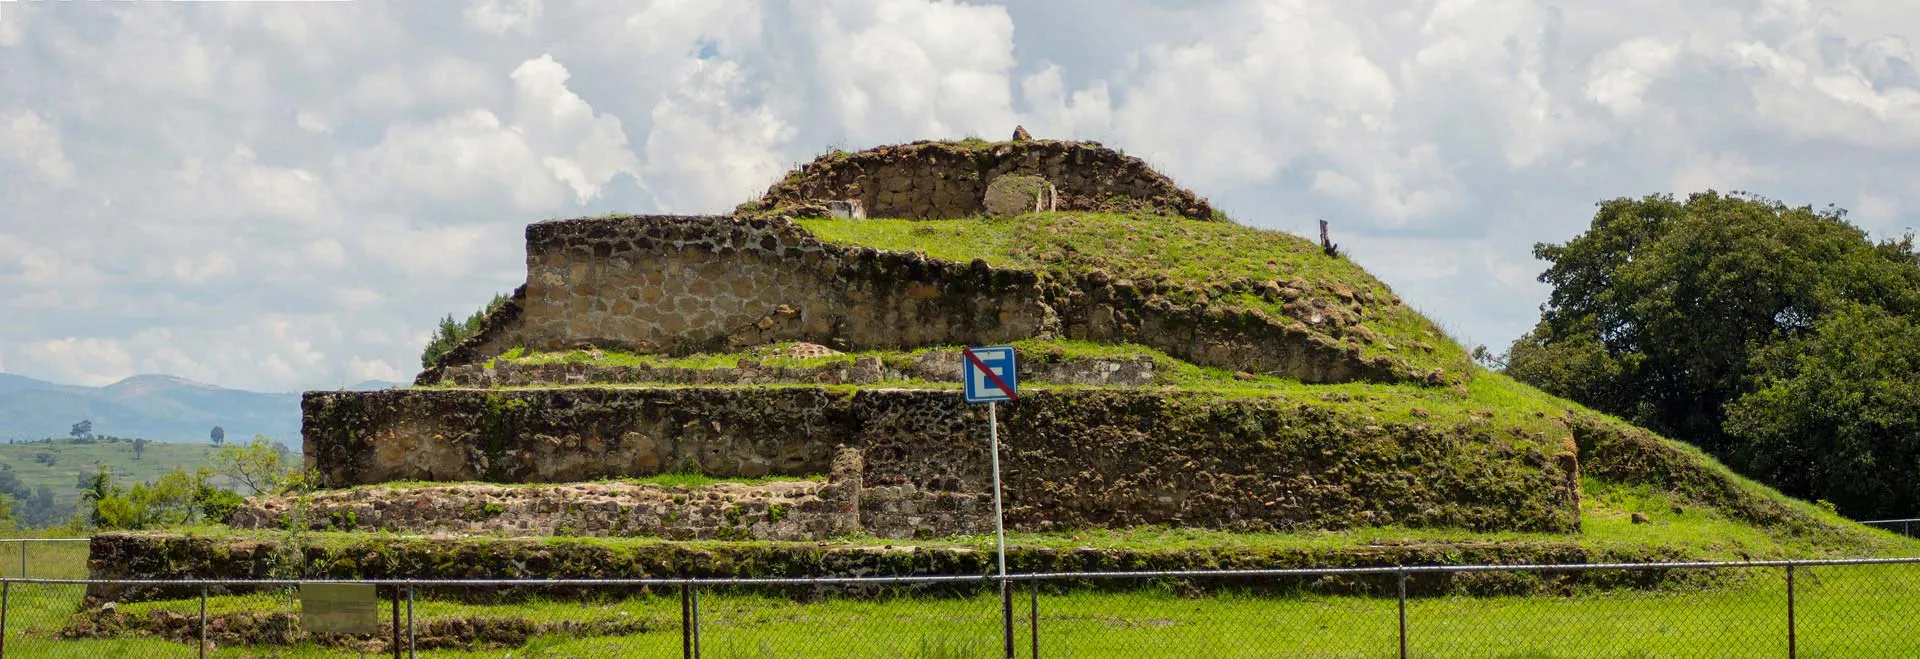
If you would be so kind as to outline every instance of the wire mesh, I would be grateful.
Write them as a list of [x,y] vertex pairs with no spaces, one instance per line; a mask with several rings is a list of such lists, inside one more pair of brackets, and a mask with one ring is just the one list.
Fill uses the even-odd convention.
[[1408,601],[1410,657],[1590,656],[1703,657],[1785,656],[1787,631],[1786,592],[1780,568],[1611,569],[1574,572],[1530,571],[1420,574],[1414,578],[1414,592],[1431,592]]
[[1888,531],[1909,537],[1920,537],[1915,534],[1920,534],[1920,519],[1906,519],[1871,520],[1859,522],[1860,524],[1877,527]]
[[[1920,656],[1920,562],[1671,564],[1634,566],[1470,566],[1359,570],[1018,575],[1009,585],[1014,657],[1396,657],[1444,657],[1575,657]],[[335,634],[311,631],[297,583],[213,582],[177,582],[137,589],[129,582],[4,581],[5,654],[24,657],[302,657],[383,656],[436,657],[1005,657],[1002,602],[997,581],[971,577],[940,580],[636,580],[616,581],[367,582],[374,590],[373,633]]]
[[88,545],[85,539],[53,538],[40,539],[32,538],[0,540],[0,577],[13,578],[84,578],[87,574],[86,566]]
[[1003,647],[1000,598],[995,587],[968,588],[958,592],[931,592],[910,588],[890,588],[856,597],[830,593],[793,595],[748,587],[700,588],[698,616],[702,657],[741,658],[824,656],[859,658],[906,657],[996,657]]
[[1039,653],[1044,656],[1075,657],[1146,656],[1173,657],[1269,657],[1277,653],[1301,657],[1376,657],[1397,646],[1397,603],[1393,573],[1364,575],[1117,577],[1048,579],[1041,581],[1038,608]]
[[1920,657],[1920,578],[1920,564],[1881,564],[1877,565],[1805,566],[1795,567],[1795,645],[1800,657]]

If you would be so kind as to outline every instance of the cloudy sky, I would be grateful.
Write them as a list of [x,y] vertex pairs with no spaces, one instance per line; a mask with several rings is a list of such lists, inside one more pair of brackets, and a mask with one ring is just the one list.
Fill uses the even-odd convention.
[[1464,341],[1502,347],[1530,327],[1545,293],[1529,246],[1578,234],[1601,198],[1717,188],[1748,190],[1797,204],[1839,205],[1877,236],[1899,235],[1920,215],[1920,84],[1915,55],[1920,3],[1886,0],[1053,0],[998,4],[924,0],[366,1],[288,3],[0,3],[0,371],[87,385],[156,371],[239,388],[281,391],[410,378],[435,319],[468,312],[524,279],[522,229],[530,220],[607,212],[724,212],[830,146],[852,149],[923,138],[1004,137],[1019,123],[1040,137],[1095,139],[1142,157],[1246,223],[1307,234],[1324,217],[1354,257]]

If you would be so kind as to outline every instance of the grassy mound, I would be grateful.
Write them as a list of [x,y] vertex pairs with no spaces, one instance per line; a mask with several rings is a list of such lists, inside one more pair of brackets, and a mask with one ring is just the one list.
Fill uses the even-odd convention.
[[947,220],[801,219],[796,222],[826,242],[923,253],[931,257],[962,262],[978,259],[997,267],[1045,272],[1063,278],[1098,276],[1146,287],[1171,303],[1259,313],[1361,346],[1364,356],[1392,355],[1423,369],[1440,369],[1450,374],[1471,372],[1472,365],[1465,351],[1420,314],[1403,304],[1390,288],[1350,261],[1325,254],[1318,245],[1285,232],[1257,229],[1224,222],[1170,222],[1161,217],[1086,213],[1042,213],[1014,217]]
[[[1725,545],[1732,551],[1699,553],[1700,557],[1882,555],[1912,553],[1916,547],[1888,534],[1856,525],[1823,508],[1791,499],[1736,474],[1699,451],[1538,391],[1500,375],[1480,370],[1465,386],[1434,387],[1411,384],[1358,383],[1318,385],[1197,366],[1143,346],[1031,340],[1015,343],[1026,359],[1152,359],[1157,369],[1154,388],[1233,399],[1268,400],[1325,410],[1343,423],[1493,429],[1505,441],[1546,446],[1555,438],[1571,438],[1577,447],[1583,480],[1583,525],[1625,524],[1636,511],[1653,523],[1633,525],[1628,542],[1659,544],[1666,530],[1683,530],[1661,522],[1671,516],[1718,520],[1711,533],[1701,532],[1698,537],[1766,537],[1774,540]],[[904,366],[926,351],[877,351],[826,356],[786,357],[778,346],[762,351],[674,358],[606,352],[511,353],[502,359],[522,363],[564,363],[602,365],[650,364],[695,369],[735,368],[745,359],[765,365],[810,368],[869,356]],[[869,386],[889,388],[958,389],[957,382],[896,379]],[[1592,507],[1595,501],[1618,500],[1633,491],[1632,500],[1661,502],[1629,510]],[[1030,390],[1089,390],[1103,387],[1029,383]],[[1485,541],[1502,542],[1513,539],[1496,534],[1479,536]],[[1237,539],[1259,543],[1257,537],[1241,535]],[[657,383],[629,383],[633,386],[662,386]],[[1121,534],[1130,543],[1137,536]]]

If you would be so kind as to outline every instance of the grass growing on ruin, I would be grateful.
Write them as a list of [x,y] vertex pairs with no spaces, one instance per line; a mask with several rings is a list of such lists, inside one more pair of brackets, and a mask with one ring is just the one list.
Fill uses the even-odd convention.
[[1459,372],[1470,370],[1466,351],[1427,319],[1404,305],[1394,303],[1392,290],[1350,260],[1326,255],[1318,244],[1290,234],[1220,222],[1194,222],[1155,216],[1063,212],[947,220],[853,219],[810,218],[796,221],[824,241],[915,253],[965,263],[979,258],[993,266],[1046,272],[1069,278],[1100,270],[1115,279],[1155,283],[1156,291],[1177,303],[1191,304],[1205,294],[1213,306],[1257,310],[1285,321],[1311,322],[1306,318],[1290,318],[1280,304],[1244,290],[1250,285],[1270,281],[1300,289],[1308,296],[1342,304],[1352,296],[1362,296],[1366,324],[1381,340],[1361,342],[1367,356],[1392,352],[1420,367]]
[[[1024,362],[1085,359],[1131,360],[1144,358],[1155,361],[1156,391],[1245,399],[1277,399],[1335,409],[1365,423],[1456,423],[1478,417],[1488,424],[1532,435],[1560,430],[1553,419],[1572,411],[1589,414],[1581,407],[1550,396],[1501,375],[1481,371],[1464,386],[1452,387],[1370,383],[1308,384],[1292,378],[1234,373],[1224,369],[1196,365],[1149,347],[1132,344],[1104,344],[1084,341],[1029,339],[1012,343]],[[577,351],[515,354],[515,363],[582,362],[605,366],[643,365],[689,368],[735,368],[741,359],[754,359],[767,366],[810,368],[850,363],[857,357],[875,357],[895,367],[906,366],[928,351],[958,349],[950,345],[909,350],[877,350],[808,358],[763,356],[780,351],[774,350],[748,353],[704,354],[678,358],[607,351],[597,352]],[[757,385],[700,385],[723,387],[819,387],[850,391],[867,388],[959,389],[957,372],[951,381],[892,381],[866,385],[822,385],[802,383],[780,383]],[[1110,387],[1051,384],[1029,380],[1021,384],[1025,390],[1096,390]],[[593,386],[674,386],[661,383],[598,384],[500,388],[505,389]]]
[[642,477],[608,478],[586,481],[559,483],[486,482],[480,481],[428,481],[400,480],[354,486],[337,491],[427,488],[441,488],[467,485],[512,488],[553,488],[583,485],[619,485],[650,486],[666,488],[700,488],[723,484],[752,486],[783,482],[819,482],[827,479],[825,474],[791,475],[771,475],[755,477],[720,477],[691,472],[670,472]]
[[[1493,551],[1504,546],[1513,557],[1524,558],[1553,547],[1574,547],[1649,560],[1661,555],[1683,557],[1687,560],[1744,560],[1890,556],[1920,556],[1920,541],[1857,525],[1837,534],[1799,535],[1762,528],[1728,516],[1716,508],[1698,505],[1654,488],[1614,484],[1587,477],[1583,482],[1582,527],[1580,533],[1480,532],[1442,528],[1368,527],[1341,530],[1282,533],[1243,533],[1197,528],[1142,527],[1039,533],[1009,532],[1009,547],[1058,550],[1091,549],[1152,553],[1202,551],[1229,557],[1240,551],[1255,555],[1276,551],[1297,551],[1328,558],[1346,552],[1359,559],[1373,550],[1396,547],[1465,548]],[[884,547],[907,551],[944,548],[991,552],[996,544],[992,534],[916,540],[853,535],[826,542],[743,542],[716,540],[676,541],[643,537],[519,538],[511,542],[536,546],[544,544],[585,544],[621,551],[671,544],[697,549],[750,546],[770,549],[816,550],[825,547]],[[306,541],[320,547],[342,548],[369,541],[424,537],[382,532],[316,531],[306,534]],[[178,535],[242,541],[278,541],[285,534],[269,530],[237,530],[217,525],[172,530]],[[478,537],[463,542],[501,542],[498,538]],[[1631,521],[1635,512],[1648,518],[1643,524]]]
[[[1429,545],[1453,545],[1463,547],[1567,545],[1626,553],[1645,548],[1671,549],[1694,560],[1744,560],[1825,558],[1871,556],[1920,556],[1920,541],[1878,530],[1858,526],[1858,532],[1841,538],[1800,536],[1774,532],[1728,517],[1714,508],[1696,505],[1650,487],[1613,484],[1589,478],[1583,480],[1582,529],[1578,534],[1503,532],[1475,532],[1451,529],[1412,529],[1401,527],[1372,527],[1333,531],[1252,534],[1189,528],[1092,529],[1067,533],[1009,533],[1009,545],[1026,547],[1120,549],[1216,549],[1233,547],[1336,550]],[[989,536],[950,540],[990,549],[994,540]],[[1644,524],[1631,521],[1635,513],[1646,516]]]

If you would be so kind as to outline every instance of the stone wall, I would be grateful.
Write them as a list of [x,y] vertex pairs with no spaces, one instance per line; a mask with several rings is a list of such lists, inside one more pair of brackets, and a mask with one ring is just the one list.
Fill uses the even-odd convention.
[[[788,219],[651,216],[548,221],[528,226],[528,283],[470,339],[418,377],[419,384],[439,381],[446,366],[479,363],[517,346],[541,352],[589,346],[646,353],[728,352],[781,341],[806,341],[845,351],[992,344],[1030,338],[1066,338],[1143,344],[1202,365],[1298,378],[1306,382],[1381,381],[1445,381],[1441,372],[1418,372],[1406,360],[1385,355],[1364,356],[1360,345],[1299,322],[1283,322],[1258,312],[1172,304],[1148,283],[1113,281],[1097,272],[1081,280],[1061,281],[1045,273],[991,268],[982,260],[966,264],[901,253],[823,243]],[[1251,291],[1281,304],[1298,305],[1298,291],[1277,284]]]
[[[995,553],[987,547],[794,543],[621,543],[570,539],[367,536],[334,544],[305,546],[303,566],[283,563],[285,536],[199,537],[157,532],[105,532],[92,536],[88,564],[91,578],[104,580],[261,579],[284,578],[289,571],[314,579],[439,579],[864,577],[890,575],[989,575],[995,572]],[[1669,562],[1707,559],[1696,546],[1587,543],[1578,539],[1499,542],[1421,542],[1373,546],[1239,545],[1154,548],[1009,546],[1006,558],[1011,572],[1254,570],[1457,564],[1553,564]],[[1414,574],[1406,580],[1408,595],[1562,595],[1580,588],[1677,588],[1696,591],[1738,571],[1682,570],[1613,570],[1529,574],[1507,573]],[[1372,578],[1273,577],[1206,579],[1183,584],[1194,591],[1218,588],[1239,592],[1346,594],[1392,597],[1398,586],[1391,572]],[[451,600],[522,601],[527,597],[632,596],[633,588],[486,588],[449,586],[420,588],[420,596]],[[88,603],[195,598],[199,587],[95,582],[87,586]],[[801,597],[829,594],[898,594],[900,589],[869,586],[834,587],[809,585],[764,590]],[[1056,587],[1078,590],[1162,588],[1165,580],[1097,579],[1055,582]],[[974,595],[990,592],[992,582],[984,580],[913,586],[914,592]],[[208,588],[212,596],[260,589],[217,583]]]
[[[651,365],[605,365],[588,362],[554,362],[530,364],[507,362],[453,366],[442,369],[438,383],[474,387],[521,387],[557,384],[623,384],[646,383],[693,385],[754,385],[784,383],[829,384],[872,384],[910,380],[961,383],[961,358],[959,350],[934,350],[890,360],[872,356],[848,356],[812,366],[763,364],[748,358],[731,367],[701,368]],[[1156,383],[1156,364],[1152,358],[1064,358],[1053,362],[1044,357],[1017,362],[1020,382],[1091,386],[1148,386]]]
[[[1397,525],[1495,530],[1570,531],[1578,529],[1578,465],[1556,442],[1504,436],[1485,426],[1379,423],[1328,407],[1279,399],[1235,399],[1200,393],[1056,390],[1032,392],[1002,409],[1007,520],[1013,528],[1031,530],[1159,524],[1253,530]],[[409,479],[436,481],[563,482],[648,475],[687,467],[714,476],[826,473],[834,447],[844,445],[864,451],[863,488],[909,485],[924,491],[976,496],[989,491],[984,409],[963,404],[954,392],[888,389],[850,390],[796,386],[760,389],[706,388],[581,388],[485,391],[431,389],[308,393],[303,400],[306,457],[329,488]]]
[[1058,196],[1049,203],[1060,211],[1109,211],[1142,212],[1205,220],[1215,219],[1210,205],[1139,160],[1089,142],[1043,141],[1008,142],[916,142],[853,153],[835,152],[804,165],[770,188],[757,204],[759,209],[777,209],[840,199],[858,199],[870,217],[928,219],[970,217],[986,214],[986,189],[996,178],[1009,175],[1039,177],[1054,185]]
[[825,480],[798,480],[751,484],[724,482],[699,486],[667,486],[642,483],[600,482],[521,486],[466,483],[443,485],[370,486],[293,495],[250,498],[233,516],[228,526],[241,529],[284,529],[295,523],[314,530],[551,537],[645,537],[682,540],[820,541],[860,533],[883,538],[931,538],[991,532],[991,499],[987,493],[931,491],[900,482],[871,488],[863,487],[861,451],[845,447],[836,452],[831,475]]
[[248,529],[285,528],[297,505],[304,526],[317,530],[375,530],[392,532],[524,536],[638,536],[685,540],[708,539],[821,540],[859,532],[860,464],[857,450],[848,449],[835,460],[835,471],[828,480],[779,481],[761,484],[721,483],[696,487],[625,483],[583,483],[527,487],[475,484],[438,486],[368,487],[312,493],[299,500],[292,496],[255,497],[235,512],[229,526]]

